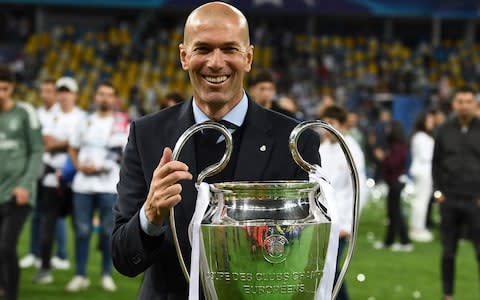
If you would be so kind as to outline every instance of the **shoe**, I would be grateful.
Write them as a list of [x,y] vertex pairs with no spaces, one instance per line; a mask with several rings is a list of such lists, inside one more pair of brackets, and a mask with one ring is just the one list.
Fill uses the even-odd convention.
[[112,277],[109,275],[103,275],[101,281],[101,285],[104,290],[108,291],[113,292],[117,290],[117,287],[114,282]]
[[396,252],[412,252],[413,250],[414,249],[412,244],[411,243],[405,244],[399,244],[395,243],[390,247],[391,251]]
[[70,268],[70,264],[68,260],[66,259],[62,259],[56,256],[55,256],[51,258],[51,264],[54,269],[61,270],[67,270]]
[[68,292],[76,292],[87,289],[89,287],[90,283],[89,279],[83,276],[77,275],[72,278],[72,279],[67,285],[64,289]]
[[41,264],[41,260],[32,254],[28,254],[20,260],[19,265],[22,269],[33,267],[39,268]]
[[53,277],[50,272],[49,270],[41,270],[32,278],[33,283],[40,284],[48,284],[53,283]]
[[429,242],[433,241],[433,234],[429,231],[425,229],[412,229],[411,231],[410,229],[409,236],[411,240],[418,242]]

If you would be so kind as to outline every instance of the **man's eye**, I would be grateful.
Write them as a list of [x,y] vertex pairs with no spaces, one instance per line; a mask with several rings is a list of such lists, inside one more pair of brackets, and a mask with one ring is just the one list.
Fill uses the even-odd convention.
[[224,47],[226,48],[222,48],[223,52],[229,53],[236,52],[238,49],[235,47]]
[[206,47],[198,47],[194,48],[195,53],[196,52],[202,53],[206,53],[210,50]]

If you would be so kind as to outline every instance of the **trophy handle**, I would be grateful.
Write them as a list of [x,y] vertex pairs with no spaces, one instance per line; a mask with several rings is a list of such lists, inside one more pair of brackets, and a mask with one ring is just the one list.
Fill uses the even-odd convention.
[[352,232],[347,254],[340,273],[334,288],[333,291],[332,299],[335,299],[340,289],[346,273],[351,261],[357,237],[358,222],[359,220],[359,179],[358,172],[351,153],[342,134],[326,122],[318,120],[302,122],[293,129],[290,135],[289,142],[290,150],[295,161],[300,167],[309,173],[315,172],[315,166],[305,161],[299,153],[297,144],[299,137],[304,130],[313,127],[320,127],[327,130],[337,138],[347,160],[351,175],[354,192],[353,203],[353,218],[351,231]]
[[[196,183],[196,187],[198,188],[205,178],[212,176],[220,172],[225,168],[229,161],[233,150],[233,144],[232,135],[226,127],[219,123],[212,121],[207,121],[202,123],[196,124],[187,129],[178,139],[175,145],[172,156],[172,160],[178,160],[182,149],[190,137],[191,137],[197,132],[204,129],[214,129],[220,131],[224,137],[226,142],[226,150],[220,161],[207,167],[199,173]],[[175,246],[180,265],[187,282],[189,282],[189,274],[181,250],[178,239],[175,222],[174,207],[171,207],[169,221]]]

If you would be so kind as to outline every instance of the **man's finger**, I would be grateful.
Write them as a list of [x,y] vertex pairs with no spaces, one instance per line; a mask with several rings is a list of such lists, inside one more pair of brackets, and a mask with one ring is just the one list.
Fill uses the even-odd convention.
[[191,180],[193,176],[190,172],[186,171],[176,171],[167,174],[161,178],[157,185],[160,187],[167,187],[172,185],[182,180]]
[[163,151],[162,157],[159,164],[159,167],[161,167],[172,160],[172,151],[169,147],[165,147]]

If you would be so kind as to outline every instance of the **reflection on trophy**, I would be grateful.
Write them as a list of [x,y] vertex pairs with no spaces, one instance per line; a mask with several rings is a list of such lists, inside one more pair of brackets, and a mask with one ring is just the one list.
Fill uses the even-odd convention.
[[[289,181],[243,182],[224,182],[209,185],[209,193],[208,206],[202,215],[199,230],[200,272],[203,289],[206,299],[212,300],[237,299],[273,299],[277,300],[304,299],[320,299],[318,291],[327,276],[333,280],[336,262],[328,254],[332,228],[332,216],[330,209],[328,194],[318,181]],[[297,164],[311,175],[319,173],[319,168],[304,161],[297,149],[297,141],[303,131],[314,126],[321,127],[329,131],[337,137],[346,157],[351,171],[354,193],[354,206],[353,212],[352,234],[346,258],[333,292],[333,300],[338,292],[351,259],[356,238],[358,222],[358,175],[350,152],[342,136],[331,126],[321,121],[308,121],[300,124],[292,131],[289,142],[292,155]],[[177,159],[184,144],[195,132],[207,128],[217,129],[224,135],[226,142],[226,151],[220,162],[207,168],[198,175],[197,186],[207,177],[220,172],[227,164],[233,148],[231,133],[223,126],[214,122],[205,122],[191,127],[179,139],[173,152],[173,158]],[[175,230],[175,216],[172,208],[170,220],[180,262],[187,279],[189,275],[180,250]],[[325,267],[327,264],[334,265],[327,271]]]

